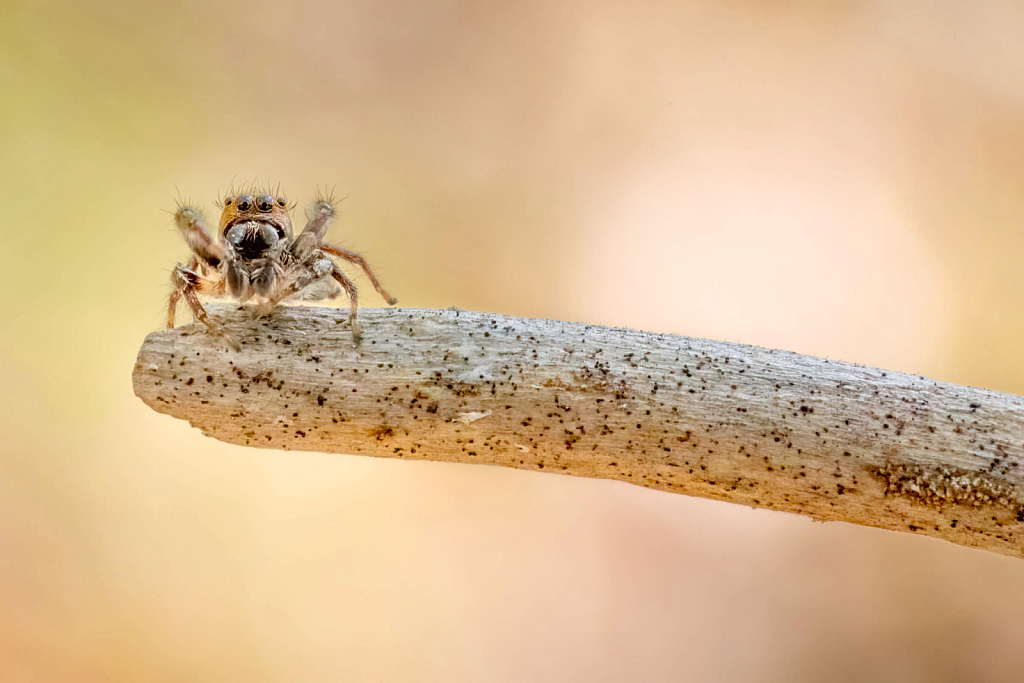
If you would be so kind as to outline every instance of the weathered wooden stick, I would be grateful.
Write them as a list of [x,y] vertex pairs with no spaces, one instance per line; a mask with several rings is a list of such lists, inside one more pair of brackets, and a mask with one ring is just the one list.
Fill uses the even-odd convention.
[[195,325],[149,334],[139,353],[133,376],[135,393],[155,410],[183,419],[219,440],[251,446],[496,465],[624,481],[652,488],[894,530],[914,532],[1024,558],[1024,398],[856,365],[751,346],[592,325],[451,310],[360,309],[365,332],[361,346],[353,346],[345,310],[285,306],[260,322],[231,305],[209,307],[243,343],[241,353],[228,350],[222,341]]

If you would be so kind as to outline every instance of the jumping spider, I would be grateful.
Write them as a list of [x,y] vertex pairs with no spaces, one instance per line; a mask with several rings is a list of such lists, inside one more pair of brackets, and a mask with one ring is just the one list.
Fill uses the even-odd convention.
[[218,236],[213,238],[205,227],[200,208],[180,203],[174,220],[193,253],[187,265],[177,264],[172,273],[173,290],[168,302],[168,328],[174,328],[176,304],[183,298],[197,320],[205,324],[210,332],[220,336],[236,351],[240,348],[236,339],[216,320],[208,316],[197,295],[201,293],[217,297],[230,295],[242,303],[254,298],[256,318],[268,314],[281,301],[289,298],[311,300],[334,298],[343,288],[350,300],[350,322],[354,342],[359,343],[361,331],[357,318],[357,288],[329,256],[346,260],[361,267],[378,293],[391,305],[398,301],[384,290],[362,256],[322,241],[335,213],[333,198],[319,196],[308,213],[306,226],[298,236],[293,236],[288,202],[284,197],[264,190],[252,189],[223,198]]

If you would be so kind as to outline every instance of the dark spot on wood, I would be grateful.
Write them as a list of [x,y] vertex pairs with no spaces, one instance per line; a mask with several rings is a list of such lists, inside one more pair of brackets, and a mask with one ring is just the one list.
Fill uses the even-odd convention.
[[385,423],[377,426],[370,430],[370,436],[374,437],[376,440],[381,441],[394,436],[394,428]]

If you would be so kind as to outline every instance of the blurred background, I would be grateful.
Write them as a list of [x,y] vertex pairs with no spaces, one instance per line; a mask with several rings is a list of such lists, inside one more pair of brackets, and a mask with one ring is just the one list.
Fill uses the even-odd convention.
[[162,325],[171,267],[189,255],[169,216],[179,192],[211,207],[231,183],[268,177],[302,206],[325,184],[348,196],[329,237],[365,254],[403,306],[460,308],[624,326],[781,348],[1024,394],[1024,87],[1024,6],[1016,2],[764,2],[370,2],[6,2],[0,3],[0,315],[0,677],[5,681],[332,681],[1019,680],[1024,666],[1024,562],[936,541],[656,492],[629,485],[494,468],[249,449],[224,445],[146,407],[132,395],[130,372],[143,336]]

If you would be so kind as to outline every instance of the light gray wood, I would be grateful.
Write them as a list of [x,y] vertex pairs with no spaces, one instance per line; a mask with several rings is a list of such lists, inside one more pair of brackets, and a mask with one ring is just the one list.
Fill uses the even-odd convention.
[[209,307],[243,343],[241,352],[230,351],[222,341],[195,325],[149,334],[140,351],[133,377],[136,394],[155,410],[186,420],[216,439],[247,446],[495,465],[623,481],[651,488],[923,535],[1019,557],[1024,555],[1024,398],[905,374],[758,347],[593,325],[462,311],[418,309],[360,309],[365,339],[355,348],[343,309],[284,306],[260,322],[229,304]]

